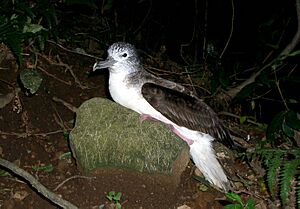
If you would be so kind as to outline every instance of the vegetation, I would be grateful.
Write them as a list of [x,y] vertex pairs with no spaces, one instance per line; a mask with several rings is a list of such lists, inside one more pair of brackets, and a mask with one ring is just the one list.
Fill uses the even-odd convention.
[[22,57],[21,55],[23,51],[22,46],[25,41],[29,42],[27,44],[32,44],[36,42],[41,49],[43,49],[45,42],[49,36],[50,32],[54,32],[57,22],[56,11],[53,5],[49,1],[43,0],[36,2],[31,2],[23,0],[19,1],[1,1],[0,16],[0,41],[7,45],[12,51],[19,62],[21,61]]
[[115,206],[117,209],[121,209],[122,207],[121,203],[120,202],[122,194],[121,192],[110,191],[107,196],[106,196],[109,201],[115,204]]
[[233,203],[225,206],[224,209],[254,209],[255,207],[255,201],[252,199],[248,199],[245,203],[239,195],[231,192],[229,193],[227,193],[226,196],[230,201],[233,201]]
[[32,166],[32,169],[36,171],[39,171],[52,172],[54,168],[53,165],[39,165],[35,166]]
[[[149,5],[143,18],[135,18],[129,15],[123,15],[124,10],[136,11],[135,15],[141,15],[137,9],[140,5],[122,5],[113,0],[93,1],[73,0],[58,2],[44,0],[30,1],[21,0],[17,1],[2,1],[0,11],[0,41],[10,48],[19,64],[21,64],[25,54],[45,49],[46,42],[49,38],[54,39],[64,38],[71,45],[76,47],[78,43],[78,37],[68,36],[72,33],[60,25],[64,15],[64,11],[75,5],[85,6],[78,13],[89,11],[89,14],[97,14],[98,26],[96,31],[91,28],[88,34],[102,46],[115,41],[129,41],[137,44],[147,49],[158,52],[158,58],[151,60],[152,64],[165,67],[164,62],[166,58],[176,58],[179,63],[184,66],[181,73],[175,72],[167,73],[170,79],[175,77],[181,80],[194,91],[209,98],[213,96],[216,99],[212,102],[217,107],[234,112],[243,124],[247,122],[245,115],[260,124],[268,124],[265,132],[265,136],[250,142],[254,148],[251,152],[245,153],[245,160],[250,161],[259,160],[265,171],[265,181],[271,198],[280,200],[283,207],[296,191],[297,207],[300,208],[300,181],[299,177],[300,159],[300,138],[299,93],[294,91],[300,90],[299,62],[300,22],[300,0],[285,2],[283,6],[274,4],[268,17],[261,18],[259,23],[253,27],[249,26],[250,30],[259,29],[259,35],[245,37],[251,44],[240,47],[237,32],[242,25],[235,22],[243,15],[235,12],[243,7],[232,0],[226,7],[231,8],[231,24],[225,23],[221,20],[216,24],[213,20],[209,19],[207,5],[198,9],[200,2],[188,7],[189,11],[193,10],[194,18],[192,29],[185,33],[191,39],[185,44],[183,40],[188,40],[186,36],[175,42],[164,30],[170,30],[171,35],[176,34],[175,27],[169,28],[170,22],[176,15],[167,12],[163,19],[156,19],[155,13],[151,13],[152,9],[157,11],[162,5]],[[29,70],[29,74],[21,73],[20,77],[24,87],[32,94],[36,93],[42,83],[42,79],[35,71]],[[225,195],[234,203],[224,208],[255,208],[253,199],[243,202],[240,196],[233,193]],[[122,193],[110,192],[106,197],[116,204],[117,208],[121,208],[120,200]],[[53,166],[33,166],[34,170],[52,171]],[[209,27],[216,35],[222,29],[227,31],[226,35],[212,36]],[[168,55],[164,47],[170,47],[173,52]],[[216,17],[220,11],[216,9],[212,12]],[[187,25],[187,20],[183,19],[182,27]],[[252,48],[247,51],[241,51],[243,47]],[[160,38],[165,36],[174,42]],[[208,1],[201,1],[202,4],[208,4]],[[250,45],[257,46],[254,50]],[[268,4],[264,9],[270,9]],[[275,14],[280,10],[280,16]],[[145,1],[140,2],[144,7]],[[215,25],[221,28],[214,29]],[[229,28],[223,28],[222,24]],[[151,31],[153,25],[157,25]]]
[[[289,196],[295,188],[298,195],[300,191],[299,186],[294,185],[298,185],[298,177],[300,161],[300,148],[293,149],[289,149],[289,150],[281,148],[273,149],[275,148],[261,148],[263,149],[258,149],[253,153],[252,157],[260,157],[266,168],[266,180],[268,187],[269,191],[274,199],[277,196],[276,191],[279,191],[279,194],[282,205],[285,205]],[[300,206],[297,201],[298,207]],[[297,183],[292,183],[296,181]]]

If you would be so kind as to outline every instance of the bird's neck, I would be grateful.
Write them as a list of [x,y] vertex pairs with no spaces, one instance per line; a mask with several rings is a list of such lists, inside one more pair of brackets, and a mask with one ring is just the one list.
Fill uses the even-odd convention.
[[134,65],[130,63],[118,63],[114,64],[111,68],[109,68],[110,73],[115,73],[127,75],[133,74],[139,72],[141,70],[143,70],[143,68],[140,64],[136,64]]

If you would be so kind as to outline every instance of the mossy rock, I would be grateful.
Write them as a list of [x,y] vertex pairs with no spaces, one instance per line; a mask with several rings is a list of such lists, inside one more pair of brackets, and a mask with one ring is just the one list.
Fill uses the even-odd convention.
[[176,136],[162,123],[148,120],[141,123],[138,114],[109,100],[101,98],[93,98],[83,103],[78,110],[76,114],[76,121],[74,129],[70,132],[70,144],[77,162],[83,170],[90,171],[97,168],[114,167],[118,167],[132,169],[141,172],[170,174],[175,173],[180,174],[185,168],[189,160],[188,147],[185,142]]

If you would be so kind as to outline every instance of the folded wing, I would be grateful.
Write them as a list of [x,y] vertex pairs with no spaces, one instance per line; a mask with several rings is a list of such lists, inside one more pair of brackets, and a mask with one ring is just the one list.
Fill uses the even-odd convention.
[[215,138],[219,140],[226,145],[231,147],[234,144],[227,130],[224,126],[222,122],[217,115],[208,105],[198,98],[190,96],[186,94],[152,83],[145,83],[142,87],[142,93],[147,102],[167,118],[178,125],[193,130],[208,134]]

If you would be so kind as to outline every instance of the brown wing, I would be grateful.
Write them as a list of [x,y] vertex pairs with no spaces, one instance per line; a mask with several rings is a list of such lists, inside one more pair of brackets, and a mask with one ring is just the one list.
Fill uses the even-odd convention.
[[221,140],[225,144],[230,146],[234,145],[227,130],[221,121],[213,110],[209,106],[199,99],[177,91],[167,88],[151,83],[145,83],[142,87],[142,93],[144,97],[149,103],[152,106],[167,118],[180,126],[183,126],[192,130],[196,130],[210,135],[217,139]]

